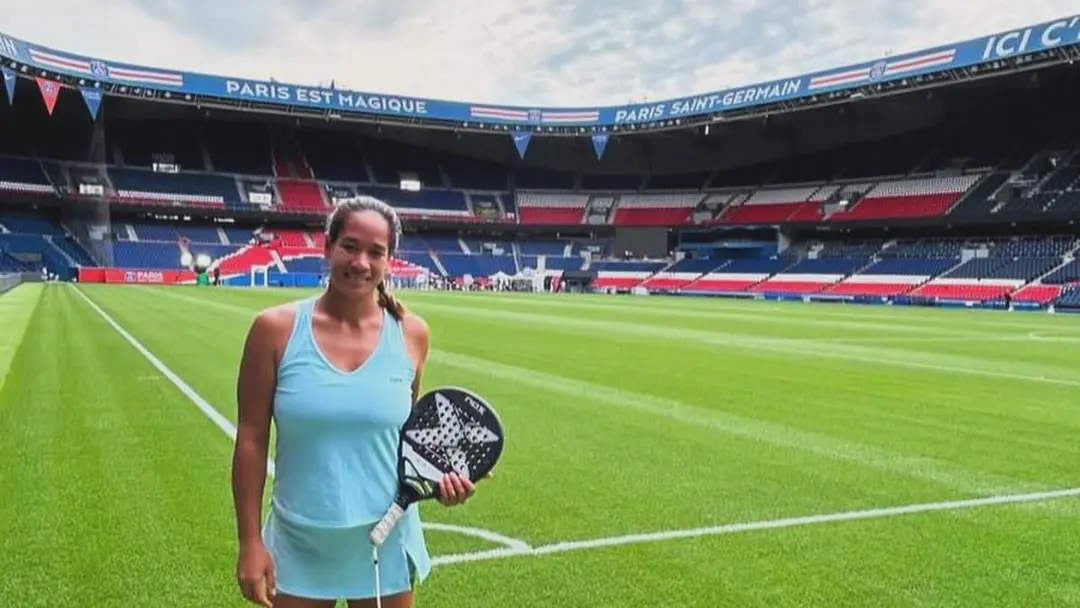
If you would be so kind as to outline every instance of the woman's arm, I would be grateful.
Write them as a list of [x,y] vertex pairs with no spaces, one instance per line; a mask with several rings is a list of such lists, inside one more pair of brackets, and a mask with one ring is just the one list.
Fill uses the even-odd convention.
[[265,486],[273,396],[276,384],[277,345],[282,319],[281,311],[271,309],[261,313],[255,318],[245,341],[237,382],[238,423],[232,466],[232,484],[236,514],[238,541],[243,545],[253,540],[261,540],[262,499]]
[[412,385],[412,401],[414,405],[419,397],[423,373],[430,350],[430,330],[428,325],[422,317],[410,312],[403,318],[403,329],[406,338],[408,354],[414,363],[415,373]]
[[[425,320],[410,312],[404,318],[404,329],[410,355],[416,367],[416,371],[412,387],[412,396],[414,405],[419,397],[423,371],[427,361],[430,350],[430,329]],[[465,503],[475,492],[475,486],[469,479],[461,477],[456,473],[452,473],[443,476],[439,484],[440,490],[436,500],[445,506],[453,506]]]

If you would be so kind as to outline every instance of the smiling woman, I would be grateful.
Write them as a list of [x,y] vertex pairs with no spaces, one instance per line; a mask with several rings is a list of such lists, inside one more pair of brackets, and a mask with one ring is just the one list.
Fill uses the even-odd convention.
[[[330,268],[330,282],[322,295],[269,308],[258,314],[249,332],[240,365],[237,391],[239,410],[233,470],[233,486],[239,541],[237,580],[246,599],[269,607],[334,606],[337,600],[347,600],[352,607],[379,605],[379,594],[387,607],[411,607],[413,587],[428,576],[431,565],[416,505],[411,506],[382,545],[379,563],[373,564],[369,532],[396,497],[398,436],[416,401],[430,340],[427,322],[402,307],[385,287],[390,257],[396,251],[402,228],[393,208],[371,197],[341,201],[329,217],[325,252]],[[276,472],[269,515],[262,526],[261,506],[271,421],[277,430],[274,464]],[[439,501],[448,506],[462,503],[473,493],[472,483],[451,473],[442,479]]]

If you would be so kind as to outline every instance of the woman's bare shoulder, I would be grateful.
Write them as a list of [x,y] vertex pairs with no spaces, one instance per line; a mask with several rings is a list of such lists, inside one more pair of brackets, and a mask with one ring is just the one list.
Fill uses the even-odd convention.
[[280,348],[291,332],[296,314],[296,302],[290,302],[266,307],[255,314],[248,335],[248,340],[260,346],[276,350]]
[[414,338],[422,338],[426,339],[430,333],[430,328],[427,322],[423,317],[412,311],[407,311],[402,320],[403,328],[407,335]]
[[422,317],[414,312],[409,311],[402,317],[402,329],[404,333],[406,341],[421,361],[427,358],[430,342],[430,328],[426,320]]

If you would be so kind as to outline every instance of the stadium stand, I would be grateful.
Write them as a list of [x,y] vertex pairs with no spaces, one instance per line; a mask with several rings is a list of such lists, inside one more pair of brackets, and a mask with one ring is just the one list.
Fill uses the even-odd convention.
[[933,89],[933,96],[915,92],[772,115],[766,120],[733,120],[702,126],[687,124],[612,134],[621,141],[601,160],[581,148],[581,137],[545,137],[522,159],[509,143],[497,148],[491,134],[357,123],[344,127],[326,119],[278,120],[237,109],[202,116],[148,99],[105,99],[110,111],[92,124],[77,104],[62,104],[47,114],[34,96],[34,80],[19,77],[17,96],[0,107],[6,137],[0,143],[0,271],[60,269],[66,278],[92,266],[166,271],[190,269],[189,259],[207,256],[211,268],[241,280],[261,266],[283,276],[323,274],[321,220],[337,200],[358,194],[376,196],[397,207],[408,227],[393,265],[404,274],[426,273],[458,285],[464,277],[527,276],[584,281],[582,289],[753,297],[1001,305],[1002,300],[1038,307],[1077,305],[1080,198],[1080,126],[1068,119],[1080,81],[1074,68],[1061,64],[1024,74],[1002,75]]
[[74,269],[83,266],[95,266],[92,257],[78,242],[72,233],[60,224],[33,213],[0,211],[0,269],[17,272],[40,272],[43,268],[67,280],[75,276]]
[[689,194],[654,194],[622,195],[618,201],[613,220],[613,224],[627,226],[653,226],[658,225],[677,226],[691,223],[691,213],[704,196],[698,192]]
[[629,289],[637,286],[668,265],[663,262],[637,261],[625,261],[611,260],[594,263],[591,268],[597,275],[593,283],[597,289]]
[[521,223],[526,224],[553,224],[557,225],[581,223],[586,210],[586,205],[589,199],[587,195],[579,194],[551,194],[531,192],[519,192],[516,197],[516,207]]

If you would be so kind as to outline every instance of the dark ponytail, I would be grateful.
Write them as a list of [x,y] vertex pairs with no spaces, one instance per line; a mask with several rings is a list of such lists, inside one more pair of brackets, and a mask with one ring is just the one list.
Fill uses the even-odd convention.
[[401,322],[406,312],[404,307],[388,290],[385,285],[385,281],[380,281],[377,286],[378,296],[378,302],[380,306],[389,311],[392,317],[396,320]]

